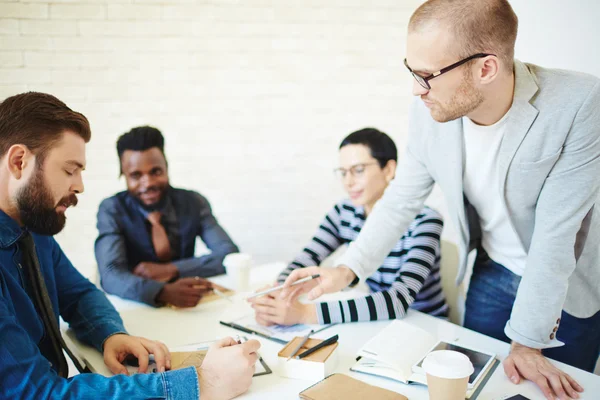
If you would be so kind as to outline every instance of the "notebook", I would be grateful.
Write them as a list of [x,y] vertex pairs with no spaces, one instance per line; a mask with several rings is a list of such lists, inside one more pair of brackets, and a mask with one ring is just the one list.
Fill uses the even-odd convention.
[[332,374],[314,385],[302,391],[299,395],[302,400],[337,400],[341,399],[348,400],[362,400],[366,399],[389,400],[408,400],[408,398],[398,393],[367,384],[343,374]]
[[468,356],[473,364],[475,371],[470,377],[467,395],[467,399],[475,399],[478,393],[499,363],[494,354],[463,345],[456,342],[449,343],[439,340],[428,332],[401,320],[395,320],[363,346],[358,353],[357,363],[349,369],[353,371],[388,378],[407,384],[419,384],[426,385],[426,376],[421,367],[422,362],[429,352],[444,349],[458,351]]

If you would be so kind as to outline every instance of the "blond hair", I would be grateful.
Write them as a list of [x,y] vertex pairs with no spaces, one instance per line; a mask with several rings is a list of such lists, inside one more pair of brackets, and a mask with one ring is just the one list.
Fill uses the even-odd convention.
[[508,1],[504,0],[428,0],[413,13],[409,22],[409,32],[418,31],[429,28],[433,22],[449,28],[456,48],[458,58],[464,58],[477,53],[489,53],[497,55],[508,71],[512,72],[514,56],[514,50],[518,27],[518,19]]

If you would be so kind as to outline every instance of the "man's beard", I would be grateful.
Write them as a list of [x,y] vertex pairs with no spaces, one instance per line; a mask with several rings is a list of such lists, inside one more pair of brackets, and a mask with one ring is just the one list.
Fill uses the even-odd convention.
[[484,100],[482,92],[476,88],[473,82],[473,78],[468,68],[463,75],[463,81],[450,101],[446,104],[435,103],[435,107],[431,111],[432,118],[440,123],[451,121],[466,116],[484,102]]
[[56,207],[60,204],[67,206],[75,206],[78,201],[74,193],[62,198],[58,204],[53,204],[53,197],[50,191],[46,186],[41,168],[37,167],[31,178],[29,183],[17,193],[17,205],[22,224],[30,231],[38,234],[47,235],[54,235],[60,232],[64,228],[66,221],[66,217],[64,213],[60,213],[56,211]]

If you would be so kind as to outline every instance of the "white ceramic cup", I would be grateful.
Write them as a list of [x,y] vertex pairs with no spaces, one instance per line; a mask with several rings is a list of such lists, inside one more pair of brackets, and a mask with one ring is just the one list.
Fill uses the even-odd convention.
[[251,255],[243,253],[231,253],[225,257],[223,264],[226,270],[226,274],[230,277],[230,281],[233,286],[233,289],[239,291],[248,289],[249,281],[250,269],[252,265],[252,259]]
[[473,365],[467,356],[459,352],[448,350],[442,350],[429,353],[423,362],[423,368],[426,374],[430,400],[464,400],[468,387],[468,381],[470,376],[474,371]]

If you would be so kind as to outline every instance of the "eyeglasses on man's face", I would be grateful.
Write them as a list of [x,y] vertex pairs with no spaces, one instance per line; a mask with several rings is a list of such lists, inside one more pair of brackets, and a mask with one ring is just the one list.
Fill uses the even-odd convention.
[[337,177],[342,180],[349,174],[353,177],[357,178],[363,176],[364,173],[367,167],[373,165],[380,164],[376,161],[368,163],[362,163],[356,164],[347,169],[343,168],[338,168],[334,169],[334,172]]
[[468,57],[444,68],[427,76],[422,76],[418,74],[411,69],[407,63],[407,58],[404,59],[404,63],[406,67],[412,75],[419,85],[428,90],[432,89],[429,82],[432,79],[452,70],[474,59],[487,57],[488,56],[497,56],[493,54],[483,53],[479,53]]

